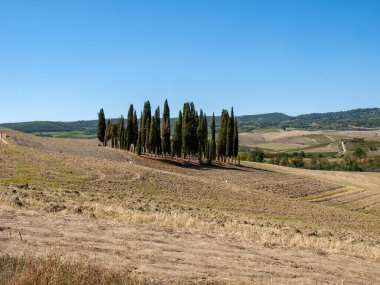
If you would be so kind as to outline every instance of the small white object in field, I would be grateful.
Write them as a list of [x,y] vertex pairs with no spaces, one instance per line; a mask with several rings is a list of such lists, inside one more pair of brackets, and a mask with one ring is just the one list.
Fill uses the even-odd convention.
[[129,161],[129,164],[132,165],[132,161]]
[[224,181],[227,183],[228,183],[228,180]]

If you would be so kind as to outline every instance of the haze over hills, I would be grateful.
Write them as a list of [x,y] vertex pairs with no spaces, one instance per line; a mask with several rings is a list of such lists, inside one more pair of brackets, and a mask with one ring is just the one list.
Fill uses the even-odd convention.
[[[291,116],[281,113],[273,113],[254,115],[248,115],[238,116],[239,128],[239,132],[249,132],[256,129],[267,128],[283,128],[339,130],[376,128],[380,128],[380,108],[367,108],[365,109],[356,109],[347,111],[323,113],[318,113],[306,114],[295,116]],[[38,121],[0,124],[0,126],[19,131],[44,136],[54,136],[84,138],[91,138],[95,137],[97,124],[97,120],[89,120],[85,121],[64,122],[44,121]],[[216,116],[216,124],[218,128],[220,121],[220,117]],[[174,127],[174,122],[177,118],[172,118],[172,127]],[[55,133],[61,133],[61,135],[52,135]]]

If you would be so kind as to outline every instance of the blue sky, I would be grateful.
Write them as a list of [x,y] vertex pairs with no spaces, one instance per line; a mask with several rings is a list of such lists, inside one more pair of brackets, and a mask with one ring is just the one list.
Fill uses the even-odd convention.
[[209,114],[233,105],[237,114],[255,114],[279,111],[292,115],[304,113],[334,111],[363,107],[380,107],[380,1],[321,0],[203,1],[190,0],[160,1],[82,1],[78,0],[34,1],[1,0],[0,8],[0,122],[11,122],[35,120],[70,120],[94,119],[100,107],[105,107],[106,116],[115,117],[126,113],[131,102],[140,111],[144,101],[150,99],[152,106],[162,105],[166,97],[169,101],[173,117],[185,101],[194,101],[197,108],[201,107]]

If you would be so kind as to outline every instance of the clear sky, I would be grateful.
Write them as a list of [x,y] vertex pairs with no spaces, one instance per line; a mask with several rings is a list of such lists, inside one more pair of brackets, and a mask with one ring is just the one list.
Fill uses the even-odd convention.
[[163,105],[164,98],[168,99],[174,117],[184,101],[194,101],[197,108],[202,107],[209,115],[233,104],[237,115],[282,112],[292,115],[304,113],[345,110],[362,107],[380,107],[380,0],[358,0],[291,0],[231,1],[183,0],[121,1],[73,0],[36,1],[0,0],[0,122],[11,122],[35,120],[70,120],[95,119],[100,107],[104,107],[107,117],[126,115],[130,102],[140,111],[144,100],[150,99],[152,106]]

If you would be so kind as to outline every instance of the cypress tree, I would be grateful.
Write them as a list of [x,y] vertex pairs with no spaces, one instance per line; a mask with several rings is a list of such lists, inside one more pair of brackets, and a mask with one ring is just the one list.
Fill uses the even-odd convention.
[[[142,114],[141,112],[140,121],[140,129],[138,131],[138,136],[136,150],[138,155],[140,156],[142,152],[142,138],[141,140],[142,136]],[[136,116],[136,120],[137,120],[137,116]],[[136,113],[135,111],[135,116],[136,114]],[[137,126],[137,121],[136,123]]]
[[221,119],[221,123],[218,135],[217,144],[217,153],[218,159],[219,161],[221,157],[224,161],[225,160],[226,154],[226,149],[227,131],[227,127],[229,118],[228,111],[224,109],[222,110]]
[[127,118],[126,135],[126,149],[130,150],[130,148],[134,141],[135,140],[134,135],[133,119],[134,111],[133,104],[130,104],[130,106],[128,112]]
[[106,129],[105,134],[104,145],[107,146],[112,137],[112,125],[111,120],[107,120]]
[[210,158],[213,162],[216,158],[216,137],[215,122],[215,118],[214,113],[213,113],[211,125],[211,156]]
[[117,148],[118,146],[118,126],[116,124],[112,124],[112,146],[113,148]]
[[234,130],[233,147],[233,156],[235,157],[235,161],[238,155],[239,147],[238,127],[238,123],[236,118],[235,117],[234,124]]
[[137,144],[139,129],[138,122],[137,113],[136,115],[136,110],[134,110],[133,117],[133,139],[134,137],[132,144],[133,142],[134,148],[134,152]]
[[125,149],[125,131],[124,122],[124,118],[121,114],[121,116],[118,123],[118,132],[117,130],[118,136],[119,146],[121,149]]
[[182,151],[182,113],[183,112],[179,111],[178,119],[177,119],[174,130],[171,147],[171,153],[172,157],[177,156],[177,157],[181,157]]
[[151,119],[151,124],[149,130],[148,142],[147,149],[151,154],[155,153],[156,149],[156,137],[157,139],[156,130],[156,119],[154,115]]
[[205,158],[208,153],[208,126],[206,113],[204,113],[203,124],[203,154]]
[[202,108],[200,111],[198,122],[197,132],[198,150],[198,159],[201,164],[202,159],[202,155],[204,152],[204,144],[205,146],[204,137],[204,131],[203,129],[204,125],[204,121],[203,123],[204,118]]
[[234,115],[233,108],[231,108],[231,113],[229,118],[228,119],[227,127],[226,142],[226,155],[229,159],[230,158],[233,156],[233,147],[234,129]]
[[142,144],[143,152],[145,153],[149,143],[149,136],[150,130],[149,132],[151,121],[151,108],[150,103],[149,101],[145,101],[144,104],[142,120],[142,127],[141,131],[142,135]]
[[101,108],[98,114],[98,119],[97,136],[99,141],[103,143],[103,146],[105,143],[105,137],[106,125],[106,121],[103,108]]
[[162,134],[162,152],[165,157],[166,157],[166,154],[170,153],[170,147],[171,149],[170,142],[170,111],[169,107],[168,102],[169,101],[165,100],[163,114]]
[[186,102],[183,107],[182,126],[182,147],[185,159],[188,155],[189,160],[190,159],[190,155],[191,139],[191,127],[190,108],[190,103]]
[[161,140],[161,125],[160,114],[160,110],[159,106],[158,106],[155,111],[155,134],[156,138],[155,139],[155,152],[157,155],[161,155],[162,151],[161,150],[162,145]]
[[199,120],[199,118],[198,114],[196,110],[193,102],[191,102],[190,105],[190,111],[189,109],[190,117],[190,130],[189,128],[190,134],[190,140],[189,145],[190,155],[196,155],[198,151],[198,143],[196,137],[197,139],[197,132]]
[[210,139],[208,140],[207,149],[207,154],[206,159],[207,157],[207,163],[210,164],[211,164],[212,160],[213,152],[213,147],[212,140]]

